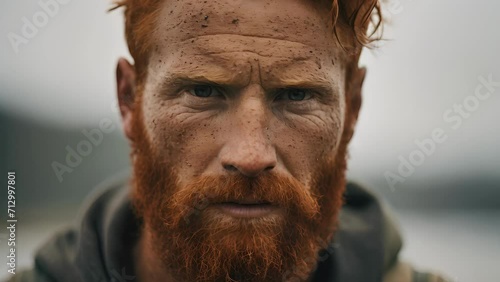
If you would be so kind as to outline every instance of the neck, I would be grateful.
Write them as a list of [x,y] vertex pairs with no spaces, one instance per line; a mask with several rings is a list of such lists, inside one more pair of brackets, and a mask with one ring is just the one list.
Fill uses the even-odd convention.
[[166,269],[161,260],[154,251],[154,245],[153,245],[151,233],[148,231],[146,226],[144,226],[141,233],[138,243],[135,247],[133,257],[134,255],[134,264],[136,276],[137,281],[164,281],[181,282],[174,279],[167,269]]

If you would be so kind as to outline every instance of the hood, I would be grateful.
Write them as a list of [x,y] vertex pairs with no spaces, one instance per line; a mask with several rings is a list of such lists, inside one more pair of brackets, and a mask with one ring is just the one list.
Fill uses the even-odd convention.
[[[135,281],[135,277],[132,258],[132,249],[139,236],[141,223],[133,213],[129,196],[128,176],[102,183],[87,202],[79,217],[78,225],[55,235],[36,254],[34,268],[29,274],[30,278],[22,281],[83,281],[87,282],[114,281]],[[318,266],[313,276],[313,282],[380,282],[384,273],[396,260],[401,246],[401,238],[384,205],[373,195],[358,185],[349,182],[346,188],[344,205],[340,213],[339,227],[333,241],[320,253]],[[294,273],[288,273],[288,277],[292,278]]]

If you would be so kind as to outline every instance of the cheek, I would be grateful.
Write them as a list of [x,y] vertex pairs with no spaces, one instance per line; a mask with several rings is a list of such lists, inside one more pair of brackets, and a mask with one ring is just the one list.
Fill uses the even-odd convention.
[[307,183],[311,174],[319,168],[318,166],[324,163],[324,158],[333,158],[340,142],[344,124],[343,110],[337,109],[328,111],[324,110],[302,115],[290,116],[287,120],[286,125],[279,126],[276,131],[277,145],[279,149],[281,157],[290,169],[292,174],[304,183]]
[[149,101],[144,100],[144,117],[145,125],[153,147],[158,156],[165,158],[177,168],[181,178],[189,178],[199,175],[210,163],[217,155],[219,144],[217,137],[222,127],[218,124],[214,117],[214,113],[209,111],[203,112],[195,112],[191,109],[181,106],[179,102],[173,101],[165,101],[155,100],[153,96]]

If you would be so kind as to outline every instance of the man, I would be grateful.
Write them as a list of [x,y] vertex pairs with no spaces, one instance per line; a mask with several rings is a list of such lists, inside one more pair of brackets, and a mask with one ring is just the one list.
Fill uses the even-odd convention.
[[347,147],[353,133],[361,103],[361,91],[365,70],[357,67],[361,48],[372,40],[366,33],[373,18],[381,20],[379,2],[372,0],[318,1],[308,0],[202,1],[124,0],[117,5],[125,7],[127,43],[136,65],[120,59],[117,68],[117,90],[125,134],[130,141],[133,172],[130,182],[109,185],[90,203],[76,229],[58,235],[38,252],[33,270],[15,276],[14,281],[264,281],[400,282],[444,281],[436,276],[418,272],[397,259],[401,241],[393,224],[378,201],[362,188],[345,182]]

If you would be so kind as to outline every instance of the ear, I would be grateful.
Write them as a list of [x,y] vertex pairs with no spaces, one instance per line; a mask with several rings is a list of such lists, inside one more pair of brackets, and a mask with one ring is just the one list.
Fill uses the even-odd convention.
[[132,126],[133,122],[134,114],[135,87],[135,80],[136,76],[134,67],[124,58],[120,58],[117,64],[116,74],[117,90],[117,96],[119,104],[120,111],[122,119],[122,124],[124,132],[128,139],[131,140],[132,136]]
[[349,133],[349,140],[352,138],[358,118],[362,102],[362,88],[364,80],[366,73],[366,68],[358,68],[357,62],[352,64],[347,70],[346,83],[346,125],[345,123],[346,129]]

